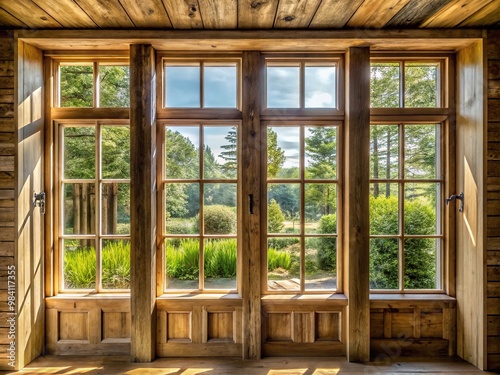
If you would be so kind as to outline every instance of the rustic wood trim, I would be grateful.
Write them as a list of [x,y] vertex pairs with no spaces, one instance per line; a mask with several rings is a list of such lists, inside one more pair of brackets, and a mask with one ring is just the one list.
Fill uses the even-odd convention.
[[130,124],[131,154],[136,156],[131,159],[131,206],[135,208],[131,213],[131,313],[132,318],[131,337],[131,357],[134,362],[150,362],[155,358],[156,328],[156,239],[156,153],[155,82],[156,77],[155,64],[155,52],[151,45],[134,44],[130,46],[131,65],[130,70],[131,87],[136,87],[131,92]]
[[347,50],[346,61],[347,78],[346,87],[346,117],[344,138],[346,163],[345,169],[344,222],[345,230],[344,247],[345,251],[344,266],[345,278],[344,291],[349,300],[347,319],[347,360],[354,362],[360,361],[365,362],[370,360],[370,316],[369,291],[369,177],[370,99],[370,49],[366,47],[354,47]]
[[[260,53],[255,51],[243,52],[242,61],[242,126],[240,139],[241,143],[241,162],[240,173],[242,192],[242,223],[247,223],[248,227],[242,227],[241,240],[242,249],[241,256],[241,273],[239,289],[243,300],[242,321],[243,336],[242,355],[243,359],[261,359],[261,260],[267,259],[261,255],[261,216],[266,200],[262,200],[261,185],[261,152],[262,138],[260,118],[260,92],[262,81],[262,70]],[[253,213],[250,213],[246,202],[250,199],[253,195]]]

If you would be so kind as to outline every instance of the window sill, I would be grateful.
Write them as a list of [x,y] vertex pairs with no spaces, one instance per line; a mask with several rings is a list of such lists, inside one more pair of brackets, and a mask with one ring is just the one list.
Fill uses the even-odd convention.
[[126,292],[121,292],[117,293],[62,293],[55,296],[47,297],[46,300],[63,300],[84,299],[88,299],[105,300],[116,299],[120,300],[124,299],[129,300],[130,298],[130,293]]
[[443,294],[404,294],[399,293],[395,294],[370,294],[370,306],[371,308],[395,307],[402,307],[418,305],[423,306],[445,305],[452,306],[456,306],[456,298]]
[[157,300],[214,300],[240,300],[242,299],[240,295],[236,293],[217,294],[199,293],[178,293],[176,294],[164,294],[158,297],[157,296]]
[[317,303],[326,302],[331,303],[342,306],[345,306],[349,303],[347,297],[343,294],[303,294],[271,295],[266,295],[261,298],[263,304],[270,303],[274,304],[285,303],[296,303],[300,304],[307,303]]

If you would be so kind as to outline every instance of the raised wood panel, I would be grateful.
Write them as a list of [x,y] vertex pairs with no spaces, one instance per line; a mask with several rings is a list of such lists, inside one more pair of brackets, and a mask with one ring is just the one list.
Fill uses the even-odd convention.
[[374,309],[371,310],[370,319],[370,337],[373,338],[380,338],[384,337],[384,311],[383,309],[379,309],[379,311],[374,311]]
[[293,332],[292,336],[293,342],[300,343],[313,343],[315,340],[315,317],[313,312],[305,313],[301,313],[293,312]]
[[[443,338],[443,310],[431,310],[429,311],[421,311],[420,324],[420,337],[425,338]],[[453,322],[451,324],[455,324]]]
[[115,339],[130,338],[131,318],[130,313],[126,312],[102,312],[102,336],[103,340],[110,339]]
[[266,341],[292,341],[292,313],[268,313],[266,317],[266,323],[265,328],[266,336]]
[[218,340],[233,341],[234,331],[233,333],[234,320],[232,312],[207,312],[207,340]]
[[311,28],[342,28],[349,20],[363,2],[365,0],[323,0],[318,8],[310,25]]
[[413,337],[414,317],[413,310],[399,310],[401,311],[390,312],[391,318],[390,317],[391,337],[394,338],[404,338]]
[[59,312],[58,323],[59,321],[58,334],[59,340],[89,340],[89,324],[88,313],[82,312]]
[[315,318],[315,333],[314,337],[316,341],[334,341],[341,340],[341,327],[340,325],[341,321],[340,317],[340,313],[334,312],[316,312],[314,316]]
[[167,328],[166,332],[167,341],[174,340],[187,340],[191,341],[192,337],[191,320],[192,316],[190,312],[180,313],[167,313]]

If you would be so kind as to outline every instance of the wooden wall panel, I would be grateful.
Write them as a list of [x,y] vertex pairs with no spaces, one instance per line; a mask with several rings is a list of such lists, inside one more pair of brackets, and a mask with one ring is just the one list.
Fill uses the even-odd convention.
[[500,111],[500,101],[500,31],[494,31],[488,32],[487,45],[488,88],[487,92],[488,100],[488,139],[487,168],[488,172],[487,183],[487,214],[488,230],[486,262],[487,266],[486,276],[487,288],[487,370],[500,370],[500,331],[499,327],[500,317],[500,233],[492,226],[498,224],[500,217],[500,169],[496,167],[500,159]]
[[[2,52],[0,52],[0,106],[14,106],[14,41],[12,36],[2,33],[0,36],[0,47],[2,47]],[[12,217],[0,217],[0,232],[3,234],[0,237],[0,294],[8,294],[8,275],[9,268],[15,265],[14,261],[15,237],[15,222]],[[0,156],[14,158],[16,151],[16,135],[14,121],[14,113],[0,110]],[[9,211],[14,211],[15,203],[15,192],[14,188],[15,184],[15,179],[14,162],[7,165],[0,164],[0,207],[9,207]],[[10,345],[0,345],[0,370],[12,370],[12,367],[8,365],[10,361],[9,357]],[[10,328],[4,325],[7,322],[8,314],[14,312],[9,310],[9,306],[5,297],[0,302],[0,316],[2,319],[2,328]],[[11,279],[11,291],[14,284]]]
[[130,326],[131,322],[130,301],[127,297],[95,298],[52,297],[46,299],[46,343],[47,353],[53,355],[69,354],[74,355],[130,355]]

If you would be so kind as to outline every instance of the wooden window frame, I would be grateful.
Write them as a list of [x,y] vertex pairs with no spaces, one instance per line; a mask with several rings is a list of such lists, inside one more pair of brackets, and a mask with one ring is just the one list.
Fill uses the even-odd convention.
[[[55,169],[55,179],[57,182],[54,186],[55,194],[57,198],[55,201],[55,242],[56,250],[55,265],[54,269],[58,271],[54,276],[55,290],[59,293],[76,293],[80,294],[92,292],[102,293],[117,294],[130,293],[130,289],[104,289],[102,286],[101,271],[102,240],[126,240],[130,241],[130,232],[128,235],[110,234],[102,234],[102,227],[101,203],[102,199],[102,185],[107,182],[126,183],[130,184],[130,177],[126,179],[106,179],[102,178],[102,166],[101,149],[102,145],[101,128],[105,126],[129,127],[128,121],[118,120],[54,120],[55,132],[55,141],[56,147],[55,154],[55,158],[57,165]],[[65,235],[63,230],[64,216],[63,207],[64,209],[64,192],[63,187],[65,183],[77,182],[79,181],[86,181],[95,185],[95,193],[97,196],[95,210],[95,223],[94,234],[87,234]],[[63,141],[64,143],[63,129],[70,127],[90,127],[92,125],[95,129],[95,163],[96,170],[94,179],[63,179],[64,151]],[[94,289],[70,289],[64,288],[64,247],[63,243],[65,239],[86,239],[95,241],[96,259],[96,284]]]
[[[455,172],[454,168],[455,148],[455,59],[454,54],[433,52],[403,53],[371,52],[370,62],[439,62],[440,70],[440,82],[439,93],[441,100],[441,107],[431,108],[370,108],[370,125],[426,124],[437,124],[440,128],[440,138],[441,158],[440,162],[441,178],[436,180],[441,184],[441,216],[441,235],[436,237],[441,237],[440,271],[436,270],[436,274],[441,275],[441,287],[437,289],[404,289],[403,281],[404,273],[404,265],[401,261],[401,247],[399,247],[398,284],[399,288],[392,290],[385,289],[381,290],[370,289],[371,294],[375,295],[392,294],[390,295],[413,294],[445,294],[455,296],[455,231],[454,227],[455,219],[455,210],[445,205],[445,199],[452,194],[455,194]],[[397,235],[381,236],[395,238],[406,237],[403,232]],[[403,205],[404,192],[399,192],[400,198],[399,206]],[[400,178],[389,181],[393,183],[398,183],[405,178]],[[399,88],[403,91],[404,87]],[[378,179],[377,181],[386,181]],[[427,180],[431,182],[435,180]]]

